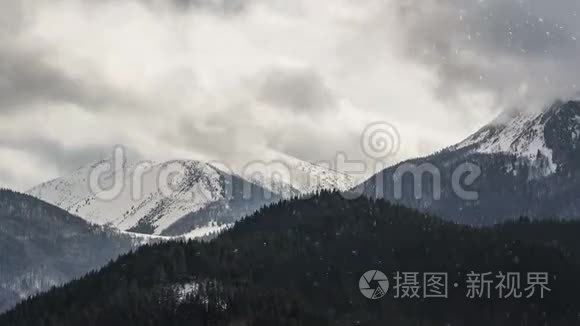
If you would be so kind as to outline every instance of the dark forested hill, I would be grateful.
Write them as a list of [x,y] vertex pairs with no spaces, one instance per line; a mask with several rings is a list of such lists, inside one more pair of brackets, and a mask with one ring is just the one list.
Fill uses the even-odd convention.
[[[580,320],[579,292],[580,224],[551,222],[530,223],[528,219],[484,229],[475,229],[450,223],[400,206],[364,198],[347,200],[337,193],[323,193],[313,198],[283,202],[262,210],[241,222],[211,242],[165,243],[140,248],[105,267],[65,286],[24,302],[0,318],[1,326],[29,326],[236,325],[465,325],[471,326],[518,325],[577,325]],[[493,283],[490,299],[468,298],[467,278],[470,272],[521,273],[521,292],[525,288],[527,272],[548,272],[550,290],[542,300],[538,293],[530,298],[499,299]],[[395,273],[402,272],[448,272],[449,299],[395,298]],[[368,300],[359,291],[359,279],[365,272],[374,269],[382,271],[389,277],[391,286],[385,297],[379,300]]]
[[118,234],[101,227],[91,226],[83,220],[56,207],[29,196],[6,190],[0,190],[0,311],[6,310],[25,297],[64,283],[81,276],[93,269],[101,267],[111,260],[133,248],[133,240],[129,237]]

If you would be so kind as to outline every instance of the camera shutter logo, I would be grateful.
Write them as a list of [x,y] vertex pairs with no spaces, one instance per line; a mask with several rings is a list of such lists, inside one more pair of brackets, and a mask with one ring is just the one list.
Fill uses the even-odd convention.
[[362,275],[359,281],[359,288],[362,294],[367,298],[372,300],[376,300],[380,299],[385,296],[389,288],[389,282],[387,276],[383,272],[376,270],[370,270]]

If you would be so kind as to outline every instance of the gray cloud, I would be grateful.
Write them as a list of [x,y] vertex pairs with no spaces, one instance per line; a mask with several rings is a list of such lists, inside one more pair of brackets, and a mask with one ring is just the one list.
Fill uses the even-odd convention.
[[8,171],[0,169],[0,188],[4,188],[6,186],[4,185],[9,185],[16,184],[18,179],[18,176],[14,174],[8,172]]
[[574,87],[580,85],[580,50],[577,39],[580,35],[580,21],[577,16],[580,6],[576,0],[563,0],[556,3],[540,0],[497,0],[479,1],[457,0],[440,1],[428,0],[404,2],[399,6],[401,23],[405,31],[406,54],[417,60],[435,68],[442,82],[437,92],[444,98],[454,98],[467,92],[480,91],[492,93],[500,105],[524,105],[534,102],[544,104],[557,98],[573,96],[577,91]]
[[76,103],[87,109],[100,109],[108,104],[120,101],[119,95],[115,91],[103,89],[101,85],[88,85],[85,80],[76,79],[68,76],[63,72],[43,62],[41,54],[28,53],[23,51],[15,52],[0,46],[0,112],[27,109],[33,104],[45,104],[49,102],[55,102]]
[[332,92],[325,84],[321,76],[311,70],[304,69],[278,68],[268,70],[257,77],[251,78],[251,82],[245,90],[246,99],[238,100],[231,98],[227,108],[203,117],[184,115],[175,126],[162,136],[167,142],[181,145],[189,149],[209,156],[222,158],[228,161],[254,154],[256,147],[265,146],[270,149],[278,150],[313,161],[322,157],[332,157],[336,152],[337,145],[344,144],[345,139],[335,139],[332,146],[325,146],[324,137],[320,130],[301,130],[301,133],[295,132],[302,127],[289,121],[283,126],[260,123],[262,118],[254,109],[250,99],[256,99],[269,106],[271,110],[284,110],[294,114],[299,113],[307,120],[324,118],[322,114],[338,105]]
[[40,161],[47,165],[55,168],[63,173],[72,171],[86,164],[103,158],[110,155],[113,151],[112,145],[110,146],[88,144],[81,147],[68,147],[64,144],[57,141],[44,138],[27,137],[11,138],[5,137],[0,140],[0,148],[7,148],[32,153]]
[[265,78],[259,93],[259,98],[265,102],[277,107],[289,109],[298,112],[307,112],[317,110],[321,111],[329,109],[336,105],[334,98],[331,91],[325,84],[321,76],[311,70],[286,70],[276,69],[268,73]]
[[113,87],[107,82],[94,75],[82,75],[74,76],[52,63],[49,54],[53,49],[29,41],[27,33],[27,27],[35,22],[36,6],[43,2],[37,4],[25,1],[7,0],[0,3],[0,114],[19,110],[27,110],[39,104],[56,103],[74,103],[85,109],[92,110],[101,110],[113,105],[122,105],[128,107],[133,107],[142,103],[125,90],[119,90]]
[[[110,152],[117,141],[159,155],[197,155],[243,161],[245,153],[275,149],[312,161],[332,158],[338,150],[348,152],[351,158],[365,158],[359,145],[360,132],[368,122],[384,120],[396,124],[405,140],[399,160],[448,145],[487,121],[489,116],[472,114],[469,106],[460,102],[463,96],[491,94],[500,106],[542,102],[572,94],[580,76],[580,57],[576,38],[580,35],[577,1],[513,0],[419,0],[399,1],[365,0],[357,1],[177,0],[95,1],[1,0],[0,6],[0,148],[18,149],[13,162],[32,156],[63,172]],[[19,177],[0,170],[0,179],[17,185]],[[43,174],[39,167],[27,174],[31,180]],[[387,14],[376,9],[386,3]],[[478,111],[490,106],[485,102],[477,107]],[[434,79],[438,88],[431,88]]]
[[177,3],[182,6],[200,8],[207,9],[211,10],[215,12],[232,13],[238,13],[246,9],[250,2],[249,0],[173,0]]
[[239,126],[231,124],[210,125],[210,121],[206,120],[202,121],[197,121],[187,118],[185,118],[170,135],[166,135],[166,139],[170,142],[179,144],[191,150],[207,154],[210,156],[226,158],[235,157],[237,145],[236,140],[239,136],[240,130]]
[[255,0],[172,0],[168,1],[162,0],[140,0],[147,5],[155,7],[159,5],[165,5],[169,3],[177,10],[189,10],[206,11],[212,13],[212,14],[227,15],[239,14],[245,12],[254,1]]

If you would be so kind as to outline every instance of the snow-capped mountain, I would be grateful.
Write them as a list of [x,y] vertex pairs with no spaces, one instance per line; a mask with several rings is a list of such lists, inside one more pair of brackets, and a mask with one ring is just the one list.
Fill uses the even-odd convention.
[[[178,160],[161,163],[118,161],[110,157],[82,167],[70,174],[39,185],[31,189],[28,194],[60,207],[95,224],[112,226],[122,230],[149,234],[178,236],[194,232],[199,228],[208,228],[212,223],[229,224],[265,205],[281,198],[304,194],[323,189],[333,189],[346,190],[355,185],[352,178],[344,174],[273,151],[258,164],[246,164],[243,169],[229,173],[218,165],[188,160]],[[98,183],[90,177],[97,178]]]
[[542,163],[544,176],[574,169],[574,159],[577,155],[577,148],[580,137],[580,101],[570,101],[566,102],[558,101],[546,110],[539,112],[513,111],[503,113],[494,121],[477,132],[461,143],[448,149],[453,150],[467,149],[471,152],[485,153],[489,154],[500,153],[512,155],[533,162]]
[[356,182],[355,178],[347,174],[339,172],[329,167],[304,161],[286,154],[275,151],[269,151],[262,154],[261,160],[247,164],[235,170],[237,173],[244,178],[286,198],[296,195],[302,195],[316,192],[320,190],[336,190],[345,191],[355,186]]
[[92,194],[89,185],[89,173],[98,166],[106,162],[108,160],[103,160],[98,162],[81,167],[69,175],[46,182],[36,186],[28,191],[27,192],[28,194],[66,210],[70,212],[75,210],[75,205],[91,196]]
[[[545,159],[548,163],[544,175],[552,174],[556,172],[558,165],[554,162],[553,151],[547,144],[545,130],[547,125],[552,118],[556,116],[558,112],[553,112],[561,110],[561,105],[557,105],[550,110],[536,113],[523,111],[508,111],[503,113],[491,123],[451,149],[458,150],[465,148],[469,148],[471,152],[490,154],[499,153],[511,154],[531,161]],[[577,132],[575,128],[573,132]]]
[[[580,101],[558,102],[540,112],[512,111],[502,113],[493,121],[460,143],[427,157],[411,160],[386,169],[365,182],[364,189],[366,195],[382,197],[466,223],[487,224],[524,215],[532,217],[551,217],[555,214],[563,218],[580,218],[580,194],[580,169]],[[434,179],[427,177],[417,181],[406,177],[402,183],[402,193],[393,191],[398,187],[397,169],[405,163],[419,165],[427,163],[437,166],[441,181],[440,197],[434,195]],[[473,163],[481,169],[481,175],[466,189],[477,192],[477,200],[466,200],[456,192],[453,173],[466,163]],[[423,195],[417,198],[414,191],[420,181]],[[377,184],[383,184],[381,191],[377,191]]]
[[[108,225],[124,230],[160,235],[166,229],[186,215],[197,212],[213,203],[229,200],[229,193],[226,187],[226,180],[236,179],[236,176],[228,175],[212,166],[203,162],[183,160],[160,163],[143,162],[138,163],[123,162],[119,165],[110,158],[80,168],[69,175],[44,183],[31,189],[28,194],[60,207],[92,223],[100,225]],[[100,178],[102,186],[91,188],[91,173],[99,169],[110,167]],[[109,193],[118,186],[118,193]],[[185,230],[184,234],[193,230]],[[199,225],[200,228],[208,225]]]
[[[101,200],[98,193],[89,196],[84,200],[77,203],[69,210],[94,223],[101,224],[110,224],[122,230],[129,230],[146,220],[153,228],[153,234],[161,234],[161,232],[186,214],[197,211],[210,203],[223,199],[225,194],[220,183],[221,173],[214,168],[204,163],[193,161],[175,161],[159,164],[154,164],[149,172],[144,174],[139,185],[135,185],[134,172],[126,171],[124,182],[124,190],[118,196],[111,200]],[[172,172],[176,178],[172,180],[163,178],[164,170]]]

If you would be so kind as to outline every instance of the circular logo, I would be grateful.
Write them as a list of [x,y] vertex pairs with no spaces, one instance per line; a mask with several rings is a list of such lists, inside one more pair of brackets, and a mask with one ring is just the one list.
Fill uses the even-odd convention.
[[385,122],[375,122],[375,123],[368,125],[364,131],[361,138],[362,151],[370,158],[378,160],[396,155],[400,149],[401,145],[401,137],[396,127],[389,123]]
[[359,288],[361,292],[365,297],[369,299],[376,300],[380,299],[385,296],[389,288],[389,282],[387,276],[383,272],[376,270],[370,270],[362,275],[359,281]]

